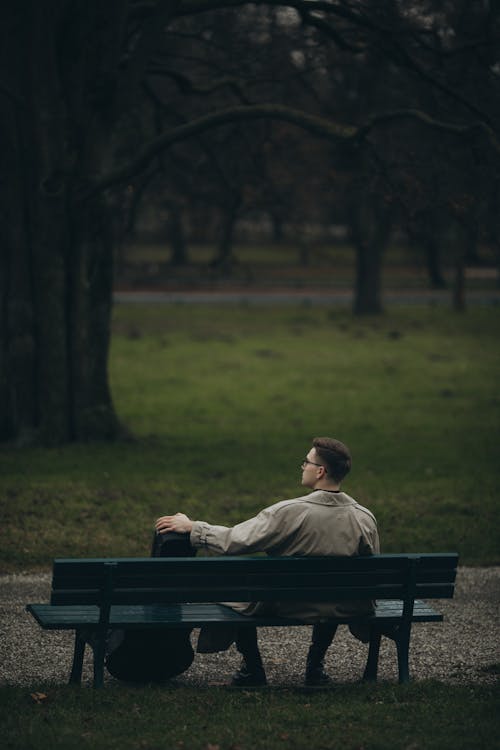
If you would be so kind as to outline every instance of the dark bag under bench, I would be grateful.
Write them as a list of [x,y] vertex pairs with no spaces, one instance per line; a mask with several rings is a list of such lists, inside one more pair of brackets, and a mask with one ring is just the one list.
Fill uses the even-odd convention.
[[365,557],[236,557],[73,559],[55,559],[50,604],[30,604],[26,607],[43,629],[68,629],[76,631],[74,653],[70,682],[80,683],[85,646],[89,642],[93,649],[94,687],[103,685],[106,641],[110,629],[196,628],[209,623],[214,625],[291,626],[308,624],[300,620],[273,616],[247,617],[217,603],[223,601],[341,601],[372,599],[377,603],[374,615],[339,618],[334,621],[340,624],[364,624],[370,627],[370,641],[364,679],[376,680],[381,635],[385,635],[396,643],[400,683],[410,681],[408,657],[412,622],[442,622],[443,616],[422,600],[453,597],[458,560],[456,552],[435,554],[394,554]]

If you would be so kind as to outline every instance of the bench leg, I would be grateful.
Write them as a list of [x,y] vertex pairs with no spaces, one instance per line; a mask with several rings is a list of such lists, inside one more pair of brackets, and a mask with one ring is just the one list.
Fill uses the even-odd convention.
[[396,642],[398,660],[399,682],[400,684],[410,682],[409,665],[409,654],[410,632],[410,628],[406,628],[399,632]]
[[75,637],[73,661],[69,681],[70,684],[80,684],[81,682],[83,664],[86,642],[79,630],[76,630]]
[[93,684],[94,689],[103,687],[104,681],[104,665],[106,642],[105,635],[97,638],[93,648],[94,655],[93,662],[93,675],[94,679]]
[[369,649],[366,666],[364,671],[363,680],[368,681],[377,681],[378,662],[381,639],[381,631],[373,629],[370,636],[370,640]]
[[408,649],[404,647],[404,644],[397,642],[398,658],[399,684],[408,683],[410,680],[408,658]]

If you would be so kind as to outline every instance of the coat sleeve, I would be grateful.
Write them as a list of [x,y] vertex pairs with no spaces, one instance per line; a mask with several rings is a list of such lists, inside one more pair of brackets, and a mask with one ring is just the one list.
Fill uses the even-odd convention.
[[380,543],[377,525],[374,518],[372,528],[368,528],[362,536],[360,540],[359,554],[362,555],[380,554]]
[[259,551],[266,551],[275,546],[283,535],[276,517],[269,507],[254,517],[232,527],[214,525],[201,521],[195,521],[191,532],[190,539],[192,546],[198,548],[202,547],[220,554],[231,555],[249,554]]

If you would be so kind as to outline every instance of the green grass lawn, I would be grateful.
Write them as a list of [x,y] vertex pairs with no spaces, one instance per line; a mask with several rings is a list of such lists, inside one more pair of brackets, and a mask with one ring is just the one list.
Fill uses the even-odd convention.
[[493,750],[499,747],[498,690],[490,687],[468,686],[453,687],[424,682],[406,686],[343,686],[330,691],[278,690],[239,691],[217,688],[196,690],[181,688],[128,688],[119,686],[101,691],[49,687],[38,700],[32,698],[28,689],[0,689],[3,747],[27,750],[65,750],[75,748],[94,750],[117,748],[121,750],[309,750],[457,750]]
[[250,516],[269,503],[301,494],[299,466],[314,435],[329,434],[345,440],[352,449],[355,464],[344,488],[378,515],[383,551],[459,551],[462,564],[494,564],[500,561],[497,514],[500,395],[498,388],[500,365],[498,338],[500,312],[495,308],[474,308],[462,316],[437,308],[399,310],[374,319],[353,319],[347,312],[302,306],[281,307],[160,305],[156,306],[116,306],[109,375],[117,411],[130,432],[130,440],[112,444],[79,444],[50,449],[3,446],[0,451],[0,545],[2,570],[49,568],[53,556],[147,555],[154,518],[181,509],[196,518],[231,524]]

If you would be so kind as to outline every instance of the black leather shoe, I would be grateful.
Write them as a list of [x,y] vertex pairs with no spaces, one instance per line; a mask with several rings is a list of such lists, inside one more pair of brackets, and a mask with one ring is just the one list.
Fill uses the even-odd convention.
[[324,651],[313,645],[309,650],[306,662],[305,679],[304,681],[306,686],[320,687],[328,685],[331,681],[324,668]]
[[313,687],[322,687],[331,684],[331,680],[329,676],[325,671],[322,665],[315,668],[306,670],[305,678],[304,682],[306,686]]
[[267,679],[263,667],[257,666],[252,669],[248,667],[245,661],[243,661],[238,671],[234,674],[231,682],[231,686],[236,687],[258,687],[267,685]]

